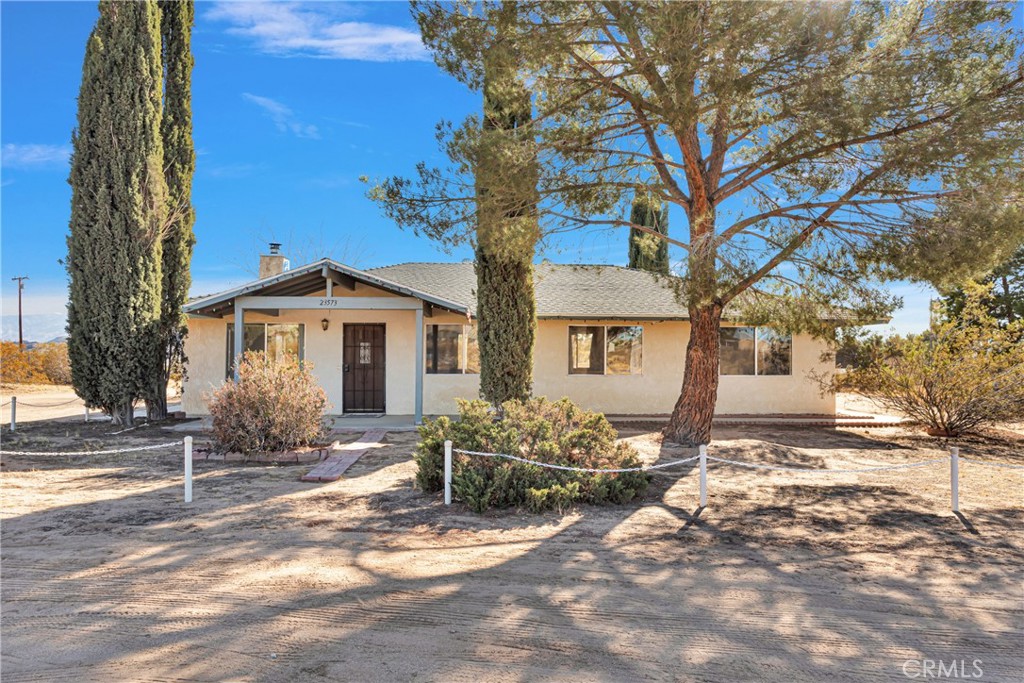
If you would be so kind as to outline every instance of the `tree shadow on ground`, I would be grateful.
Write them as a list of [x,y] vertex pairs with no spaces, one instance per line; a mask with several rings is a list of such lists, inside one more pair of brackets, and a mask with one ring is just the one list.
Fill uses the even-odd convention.
[[[408,462],[373,465],[357,477],[311,490],[273,467],[202,470],[193,507],[177,503],[178,486],[133,487],[122,496],[9,516],[3,527],[5,678],[56,677],[70,671],[87,678],[170,677],[199,679],[324,680],[740,680],[849,681],[898,676],[908,658],[979,657],[993,680],[1007,680],[1020,666],[1021,609],[1009,596],[1020,583],[1020,508],[1003,507],[969,515],[980,536],[969,536],[953,515],[933,513],[934,499],[892,486],[865,484],[744,486],[758,479],[718,476],[709,508],[694,513],[696,468],[684,465],[676,477],[656,478],[644,500],[618,508],[583,508],[568,515],[524,515],[527,525],[443,510],[435,498],[404,489],[411,470]],[[389,507],[379,493],[362,493],[378,483],[404,493]],[[657,455],[660,463],[686,456],[669,447]],[[88,543],[62,542],[84,534]]]

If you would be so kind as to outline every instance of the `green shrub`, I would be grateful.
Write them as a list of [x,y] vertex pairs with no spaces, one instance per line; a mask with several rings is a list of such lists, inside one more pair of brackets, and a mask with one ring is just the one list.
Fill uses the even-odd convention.
[[323,415],[328,403],[324,392],[313,377],[309,361],[301,364],[294,358],[275,363],[262,352],[246,352],[240,361],[238,381],[228,381],[214,393],[210,401],[210,410],[213,420],[213,435],[217,450],[249,454],[281,451],[312,444],[324,438],[327,432]]
[[[488,403],[481,401],[459,401],[459,417],[456,421],[446,417],[426,421],[419,429],[421,439],[414,457],[418,467],[416,485],[428,493],[443,490],[444,441],[450,439],[458,449],[518,455],[526,459],[567,466],[600,469],[634,468],[641,464],[636,451],[628,445],[616,441],[617,433],[602,414],[584,411],[567,399],[552,402],[542,397],[525,401],[510,401],[503,405],[504,418],[498,422]],[[642,472],[598,474],[555,470],[501,458],[455,454],[453,461],[453,496],[477,512],[493,508],[523,507],[536,512],[553,509],[562,512],[579,503],[600,504],[623,504],[643,493],[650,477]]]

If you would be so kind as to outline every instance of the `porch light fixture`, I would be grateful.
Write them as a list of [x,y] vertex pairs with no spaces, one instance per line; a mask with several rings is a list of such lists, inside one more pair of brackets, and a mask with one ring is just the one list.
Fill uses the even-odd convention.
[[325,318],[321,320],[321,324],[323,331],[327,331],[329,327],[329,318]]

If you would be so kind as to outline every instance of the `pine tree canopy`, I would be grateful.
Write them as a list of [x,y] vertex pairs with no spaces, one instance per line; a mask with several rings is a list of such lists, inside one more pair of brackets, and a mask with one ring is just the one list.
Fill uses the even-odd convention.
[[[1012,3],[887,3],[717,2],[516,2],[515,26],[506,33],[535,102],[527,135],[536,147],[541,238],[576,229],[637,226],[624,218],[634,193],[641,189],[680,213],[686,226],[665,241],[683,257],[680,287],[691,309],[744,300],[799,300],[789,325],[809,325],[821,309],[839,303],[874,320],[896,304],[877,283],[888,278],[912,276],[940,283],[976,275],[1006,258],[1024,239],[1018,190],[1024,183],[1024,69],[1020,63],[1021,30],[1013,25]],[[457,127],[441,127],[442,147],[451,163],[440,168],[421,164],[413,178],[384,178],[369,193],[397,223],[450,244],[473,238],[477,220],[471,171],[487,141],[477,116]],[[475,89],[486,80],[482,48],[495,30],[497,4],[415,2],[412,10],[438,66]],[[519,171],[513,163],[505,178],[513,184]]]

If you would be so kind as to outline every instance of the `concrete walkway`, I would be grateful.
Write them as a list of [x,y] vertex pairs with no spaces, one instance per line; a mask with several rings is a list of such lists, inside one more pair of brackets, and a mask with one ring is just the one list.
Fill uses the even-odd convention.
[[338,480],[344,472],[371,448],[381,445],[380,441],[388,431],[381,429],[366,431],[359,439],[352,443],[342,446],[339,452],[330,456],[300,478],[302,482],[332,482]]

